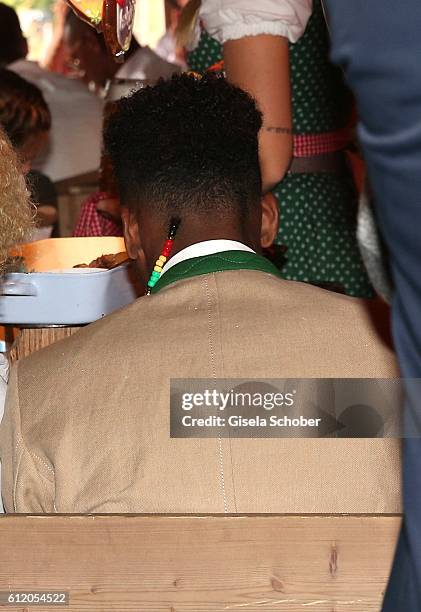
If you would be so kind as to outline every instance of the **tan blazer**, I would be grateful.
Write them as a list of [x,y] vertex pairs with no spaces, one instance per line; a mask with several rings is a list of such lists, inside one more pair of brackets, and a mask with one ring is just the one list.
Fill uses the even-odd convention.
[[377,337],[363,302],[256,271],[224,271],[177,282],[88,327],[72,337],[43,350],[20,362],[12,373],[0,441],[4,498],[7,511],[25,512],[256,513],[368,513],[400,511],[399,443],[395,440],[295,439],[171,439],[169,435],[169,378],[389,377],[397,375],[395,357]]

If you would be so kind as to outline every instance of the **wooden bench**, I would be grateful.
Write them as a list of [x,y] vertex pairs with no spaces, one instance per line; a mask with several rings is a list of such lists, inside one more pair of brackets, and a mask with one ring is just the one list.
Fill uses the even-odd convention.
[[[0,591],[70,591],[70,606],[37,606],[34,610],[62,609],[71,611],[202,612],[230,611],[245,612],[282,611],[295,612],[379,612],[391,565],[400,522],[398,516],[283,516],[271,515],[249,516],[136,516],[132,515],[106,516],[40,516],[10,515],[0,519]],[[27,603],[4,609],[26,612],[32,609]]]

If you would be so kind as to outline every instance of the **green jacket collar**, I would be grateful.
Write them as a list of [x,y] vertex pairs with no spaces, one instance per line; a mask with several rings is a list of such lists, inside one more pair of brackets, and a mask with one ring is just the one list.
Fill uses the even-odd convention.
[[153,294],[158,292],[165,287],[175,282],[186,279],[202,275],[230,270],[254,270],[268,273],[280,277],[280,272],[269,260],[255,253],[244,251],[226,251],[218,253],[190,259],[181,262],[175,265],[166,272],[159,280],[152,290]]

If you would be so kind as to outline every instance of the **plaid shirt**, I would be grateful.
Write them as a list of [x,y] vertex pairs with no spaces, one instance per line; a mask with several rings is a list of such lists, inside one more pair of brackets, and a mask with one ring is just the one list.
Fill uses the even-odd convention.
[[78,237],[107,236],[122,236],[123,234],[121,225],[109,218],[105,216],[97,210],[97,205],[101,200],[109,197],[107,193],[97,192],[87,198],[82,205],[79,217],[77,221],[73,236]]

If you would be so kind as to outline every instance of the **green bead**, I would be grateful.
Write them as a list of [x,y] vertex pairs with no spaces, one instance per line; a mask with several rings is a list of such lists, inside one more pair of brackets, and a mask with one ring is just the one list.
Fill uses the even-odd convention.
[[153,288],[155,286],[156,282],[151,280],[148,283],[148,287]]
[[158,272],[154,272],[156,271],[152,272],[152,278],[154,278],[158,280],[159,279],[161,274]]

